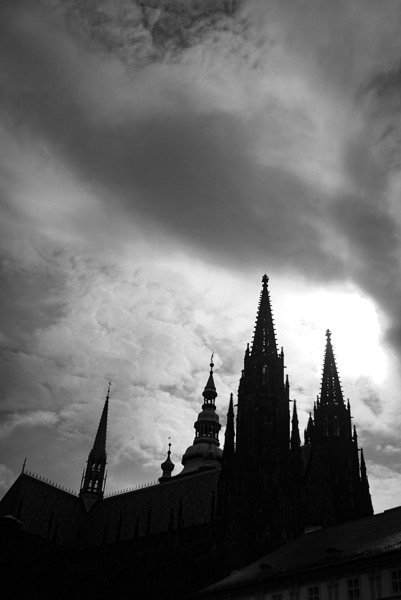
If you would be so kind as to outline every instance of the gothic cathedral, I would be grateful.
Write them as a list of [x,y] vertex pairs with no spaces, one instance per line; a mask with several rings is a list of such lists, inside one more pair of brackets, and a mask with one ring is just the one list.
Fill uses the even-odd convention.
[[110,387],[93,446],[90,451],[78,495],[24,470],[1,501],[1,550],[7,581],[13,585],[16,597],[27,598],[123,598],[142,597],[167,600],[183,597],[221,578],[312,528],[326,527],[374,514],[363,453],[359,448],[356,427],[352,427],[350,403],[344,399],[334,355],[330,331],[326,331],[326,344],[320,393],[312,408],[302,444],[299,429],[296,402],[291,402],[289,379],[284,374],[284,351],[277,346],[267,275],[263,279],[252,345],[246,348],[236,405],[231,394],[225,432],[224,449],[220,448],[219,433],[221,427],[216,409],[217,393],[211,363],[200,412],[195,425],[194,443],[183,454],[181,472],[173,476],[170,446],[157,484],[105,497],[106,438]]

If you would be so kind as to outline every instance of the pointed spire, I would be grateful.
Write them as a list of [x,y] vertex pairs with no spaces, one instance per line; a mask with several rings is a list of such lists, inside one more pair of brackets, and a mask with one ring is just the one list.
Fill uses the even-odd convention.
[[260,296],[259,304],[252,346],[252,350],[251,354],[253,357],[257,356],[261,356],[277,358],[277,347],[274,328],[272,312],[268,287],[268,278],[266,274],[262,277],[262,290]]
[[96,458],[101,459],[106,459],[106,446],[107,428],[108,410],[110,393],[111,381],[109,381],[107,394],[106,399],[96,435],[93,447],[93,452]]
[[313,441],[314,427],[314,423],[312,418],[312,414],[310,411],[309,415],[309,419],[308,422],[307,427],[304,432],[305,444],[309,444]]
[[231,392],[229,406],[227,416],[227,422],[225,434],[225,440],[223,458],[224,461],[233,456],[235,451],[234,440],[235,440],[234,423],[233,395]]
[[361,516],[369,516],[373,515],[373,507],[370,492],[368,479],[365,461],[364,456],[363,449],[361,449],[360,473],[361,477],[360,484],[360,510]]
[[107,461],[106,446],[107,426],[108,408],[110,393],[111,382],[109,382],[108,389],[104,406],[98,428],[93,446],[89,454],[86,468],[82,477],[80,494],[83,499],[85,510],[89,511],[97,500],[102,498],[104,493],[106,459]]
[[322,380],[321,385],[320,404],[325,405],[329,404],[334,405],[344,405],[343,396],[338,373],[331,341],[331,334],[330,330],[326,330],[326,337],[327,338],[326,345]]
[[361,452],[360,468],[361,480],[363,482],[367,482],[367,472],[363,449],[361,448],[360,452]]
[[221,427],[218,416],[216,412],[215,400],[217,396],[217,393],[213,377],[213,369],[214,365],[213,360],[214,353],[212,353],[210,365],[210,373],[206,385],[202,394],[204,399],[201,413],[199,413],[198,418],[194,425],[196,432],[194,443],[195,444],[206,442],[214,445],[219,446],[218,434]]
[[296,400],[294,400],[293,412],[292,419],[291,444],[291,448],[292,450],[299,449],[301,444],[300,440],[299,429],[299,424],[298,420],[297,411]]
[[214,404],[217,394],[213,376],[213,371],[214,365],[213,361],[214,353],[212,350],[212,353],[210,363],[210,371],[208,380],[202,394],[205,400],[205,404]]
[[354,424],[353,429],[353,440],[356,444],[357,446],[358,441],[358,437],[356,429],[356,427]]

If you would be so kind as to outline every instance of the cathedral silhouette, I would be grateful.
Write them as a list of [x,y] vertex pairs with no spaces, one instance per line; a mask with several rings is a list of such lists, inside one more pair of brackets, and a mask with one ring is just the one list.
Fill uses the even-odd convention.
[[162,473],[157,483],[105,497],[106,438],[110,387],[108,391],[96,436],[85,467],[79,493],[67,491],[24,469],[0,502],[2,563],[5,568],[5,581],[12,585],[15,598],[137,598],[172,599],[190,595],[250,563],[309,531],[335,526],[366,517],[374,518],[363,451],[358,446],[358,436],[352,421],[350,402],[344,398],[333,350],[331,332],[327,330],[320,394],[312,406],[302,444],[299,429],[296,401],[291,401],[289,379],[284,374],[284,353],[277,345],[267,278],[264,274],[252,344],[246,347],[236,404],[231,393],[223,449],[219,442],[220,424],[216,408],[217,391],[215,386],[212,359],[192,444],[182,456],[183,469],[175,475],[169,444],[166,460],[161,464]]

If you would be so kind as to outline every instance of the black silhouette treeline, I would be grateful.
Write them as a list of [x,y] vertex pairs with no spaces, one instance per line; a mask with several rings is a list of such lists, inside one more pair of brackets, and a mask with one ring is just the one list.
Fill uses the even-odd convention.
[[170,445],[158,484],[105,497],[106,441],[110,386],[96,436],[82,478],[80,494],[74,495],[24,470],[1,501],[1,559],[7,579],[19,597],[106,598],[144,597],[165,600],[177,598],[201,588],[283,544],[309,527],[327,526],[374,514],[363,453],[359,450],[356,429],[352,428],[350,403],[345,404],[331,341],[331,332],[327,331],[321,391],[310,415],[303,445],[300,438],[296,401],[291,410],[289,377],[284,375],[284,351],[278,351],[267,279],[264,275],[252,345],[246,349],[243,369],[239,384],[236,417],[232,393],[230,397],[223,452],[219,442],[220,423],[216,410],[216,391],[212,359],[201,410],[196,421],[194,442],[183,455],[183,470],[173,477]]

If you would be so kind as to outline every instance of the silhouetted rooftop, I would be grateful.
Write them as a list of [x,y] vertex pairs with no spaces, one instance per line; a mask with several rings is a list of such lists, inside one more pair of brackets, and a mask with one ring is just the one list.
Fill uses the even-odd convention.
[[240,570],[235,571],[226,578],[200,592],[200,596],[226,591],[232,588],[240,588],[248,586],[298,572],[314,569],[360,558],[374,556],[382,553],[401,549],[401,506],[373,516],[305,534]]

